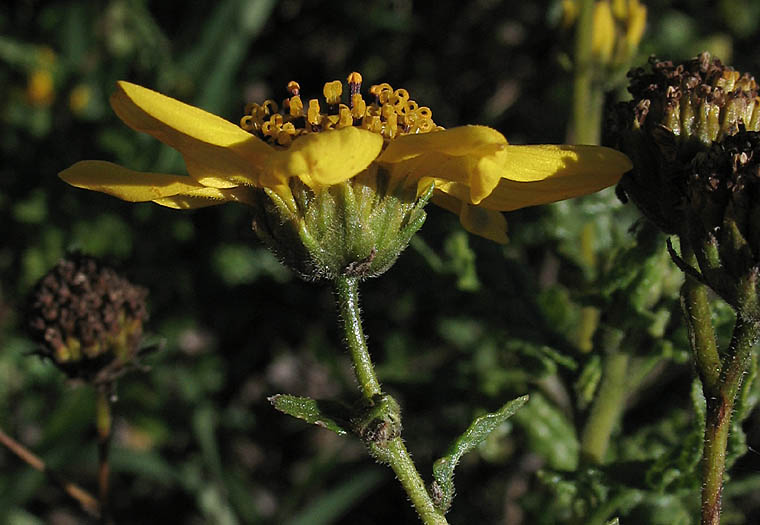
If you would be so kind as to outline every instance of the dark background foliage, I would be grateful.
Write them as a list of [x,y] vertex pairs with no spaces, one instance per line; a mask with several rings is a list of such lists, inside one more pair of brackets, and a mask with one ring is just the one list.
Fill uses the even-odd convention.
[[[246,208],[231,205],[180,213],[150,204],[133,205],[64,185],[55,174],[81,159],[106,159],[142,170],[183,173],[180,156],[151,138],[131,131],[112,114],[107,101],[116,80],[128,79],[237,121],[246,102],[285,97],[286,82],[298,79],[305,95],[321,96],[322,84],[358,69],[368,84],[385,81],[408,90],[445,126],[473,123],[492,125],[517,144],[565,142],[571,95],[571,30],[560,28],[560,2],[440,1],[431,6],[409,1],[328,2],[223,0],[218,2],[38,2],[26,0],[0,7],[0,426],[70,478],[93,490],[96,461],[92,390],[70,385],[51,364],[27,355],[34,348],[22,331],[24,299],[34,282],[70,248],[105,258],[150,290],[150,332],[166,340],[164,349],[149,358],[150,373],[128,375],[119,383],[113,456],[113,503],[118,523],[414,523],[416,519],[390,472],[369,460],[360,445],[276,413],[265,398],[278,392],[351,401],[356,388],[337,327],[329,286],[303,283],[286,270],[255,240]],[[381,379],[403,405],[407,443],[426,478],[433,462],[474,417],[526,392],[532,401],[460,466],[451,523],[600,523],[619,514],[626,523],[689,523],[697,507],[695,467],[699,441],[692,405],[692,373],[677,302],[678,275],[664,253],[662,238],[641,258],[629,229],[638,215],[608,191],[593,197],[509,213],[512,242],[504,248],[464,233],[452,215],[430,206],[428,221],[399,262],[385,275],[362,286],[365,327]],[[680,60],[706,49],[742,70],[760,71],[760,4],[749,0],[648,2],[649,20],[637,63],[651,53]],[[600,372],[601,349],[579,332],[584,304],[607,308],[621,297],[627,308],[626,329],[641,334],[633,348],[637,379],[610,450],[608,470],[579,467],[578,440]],[[81,523],[77,506],[14,456],[0,449],[0,523]],[[760,462],[752,448],[731,470],[725,523],[751,523],[760,503]],[[744,423],[750,445],[760,448],[759,418],[751,413]],[[731,312],[719,304],[717,318],[728,328]],[[644,275],[626,261],[651,261]],[[747,450],[736,431],[735,456]],[[747,407],[758,397],[748,391]]]

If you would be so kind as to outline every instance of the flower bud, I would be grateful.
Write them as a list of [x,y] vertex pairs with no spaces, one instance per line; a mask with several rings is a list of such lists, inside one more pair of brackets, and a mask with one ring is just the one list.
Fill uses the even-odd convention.
[[73,254],[62,260],[36,284],[30,295],[27,316],[27,325],[30,335],[40,346],[40,353],[51,360],[70,377],[94,381],[109,378],[97,376],[107,368],[113,371],[133,361],[136,356],[142,332],[142,324],[148,318],[145,303],[148,290],[132,284],[113,270],[91,257],[79,254]]

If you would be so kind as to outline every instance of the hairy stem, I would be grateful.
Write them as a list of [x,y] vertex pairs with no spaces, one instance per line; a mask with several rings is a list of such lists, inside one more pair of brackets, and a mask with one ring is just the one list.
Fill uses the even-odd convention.
[[[684,283],[681,289],[681,299],[682,307],[686,321],[692,353],[694,357],[695,365],[707,397],[716,396],[719,388],[721,364],[712,322],[712,314],[708,298],[708,289],[693,276],[686,273]],[[693,268],[697,265],[696,257],[682,235],[681,247],[683,260]]]
[[719,525],[720,520],[723,480],[725,470],[726,450],[735,398],[741,384],[743,374],[751,357],[751,351],[760,334],[760,322],[743,320],[738,315],[728,352],[723,361],[723,365],[720,375],[718,390],[714,396],[705,391],[707,407],[702,470],[703,475],[702,492],[702,525]]
[[359,382],[362,393],[365,399],[372,399],[372,397],[381,393],[380,385],[375,373],[363,331],[360,313],[358,286],[358,279],[354,277],[339,277],[334,282],[335,295],[343,325],[346,342],[353,363],[356,376]]
[[370,357],[362,327],[359,304],[358,278],[345,276],[337,278],[334,282],[334,290],[344,330],[346,341],[363,398],[369,408],[366,417],[358,424],[361,428],[357,433],[375,459],[390,466],[396,475],[413,505],[421,521],[426,525],[447,525],[445,517],[435,506],[408,452],[400,435],[401,427],[401,418],[397,403],[389,396],[383,395]]

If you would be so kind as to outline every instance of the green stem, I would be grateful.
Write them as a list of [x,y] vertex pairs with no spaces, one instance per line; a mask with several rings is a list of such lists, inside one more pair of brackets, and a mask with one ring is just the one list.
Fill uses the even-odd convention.
[[344,333],[355,371],[364,398],[369,400],[381,393],[381,388],[373,366],[363,331],[360,313],[358,286],[358,278],[342,276],[337,278],[334,282],[334,288],[339,310],[343,323]]
[[590,144],[598,144],[600,140],[601,119],[603,99],[603,93],[598,85],[594,82],[593,75],[592,48],[593,16],[593,0],[582,0],[580,3],[576,29],[574,57],[575,73],[573,91],[573,114],[570,141],[575,143]]
[[725,468],[727,442],[731,423],[731,418],[735,400],[744,372],[751,357],[751,351],[760,334],[760,323],[743,319],[737,316],[731,342],[721,370],[717,395],[709,395],[705,392],[707,404],[703,459],[702,510],[702,525],[719,525],[720,520],[723,480]]
[[439,525],[444,525],[448,523],[444,515],[435,506],[428,493],[423,480],[419,474],[400,436],[390,440],[383,445],[375,444],[369,447],[372,454],[377,460],[388,464],[394,472],[405,490],[421,520],[424,524]]
[[109,504],[109,487],[110,467],[109,458],[112,422],[110,395],[111,389],[110,385],[102,385],[97,388],[96,407],[96,424],[98,439],[99,462],[98,467],[98,493],[101,512],[100,523],[111,523]]
[[[681,290],[681,300],[688,331],[690,343],[696,366],[706,397],[715,397],[719,389],[721,364],[712,323],[712,315],[708,297],[708,288],[694,277],[687,274]],[[697,260],[691,248],[682,235],[681,242],[682,257],[686,263],[693,267],[697,267]]]
[[619,332],[611,332],[604,337],[605,349],[608,353],[605,355],[602,382],[593,403],[589,418],[583,430],[581,441],[581,453],[583,458],[595,464],[601,464],[607,451],[612,432],[620,417],[623,407],[627,390],[627,375],[630,356],[619,348],[623,334]]
[[390,466],[401,483],[422,522],[426,525],[444,525],[448,523],[443,514],[435,506],[400,436],[401,418],[397,403],[389,395],[383,395],[370,357],[362,327],[359,304],[358,278],[343,276],[334,280],[334,290],[344,330],[346,341],[363,397],[370,408],[368,417],[359,425],[365,430],[357,432],[374,458]]

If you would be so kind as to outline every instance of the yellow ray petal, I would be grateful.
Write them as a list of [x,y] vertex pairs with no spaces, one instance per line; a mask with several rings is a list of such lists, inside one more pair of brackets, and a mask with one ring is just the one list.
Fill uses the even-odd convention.
[[189,174],[204,185],[225,188],[243,184],[255,184],[258,168],[262,166],[274,149],[238,126],[219,117],[146,88],[120,80],[111,99],[112,108],[124,122],[135,130],[147,133],[179,151],[185,158]]
[[556,177],[534,182],[518,182],[502,179],[492,193],[479,204],[483,207],[494,210],[509,211],[529,206],[549,203],[595,192],[614,184],[619,180],[619,176],[608,174],[601,175],[591,172],[572,176]]
[[425,153],[442,153],[453,156],[471,155],[477,157],[487,155],[505,146],[508,142],[503,135],[494,129],[484,126],[468,125],[435,132],[400,136],[389,143],[382,155],[378,158],[378,162],[393,163],[404,161]]
[[311,188],[330,185],[345,181],[365,169],[379,154],[383,144],[382,136],[357,127],[347,127],[339,129],[307,134],[297,138],[288,149],[275,152],[270,158],[266,170],[267,181],[278,180],[284,181],[291,177],[298,177]]
[[176,195],[159,199],[154,199],[153,202],[162,206],[174,209],[193,209],[207,207],[222,204],[229,201],[224,199],[216,198],[212,196],[198,195]]
[[59,173],[59,177],[72,186],[106,193],[130,202],[143,202],[184,193],[190,193],[201,190],[210,190],[214,188],[206,188],[189,177],[154,173],[147,173],[131,170],[109,162],[92,160],[79,162]]
[[521,182],[529,182],[543,180],[548,178],[567,177],[589,174],[595,174],[601,178],[610,179],[617,177],[614,182],[625,172],[632,168],[631,161],[622,153],[606,147],[582,145],[578,146],[568,145],[508,145],[505,150],[505,161],[503,178]]
[[507,229],[507,222],[503,215],[499,212],[468,204],[448,194],[436,191],[432,198],[433,203],[447,210],[459,215],[460,222],[465,229],[471,233],[487,238],[498,243],[504,244],[508,242]]
[[387,165],[389,171],[393,177],[411,182],[428,178],[434,178],[437,188],[449,187],[449,183],[455,183],[460,190],[463,186],[467,191],[467,196],[460,196],[461,199],[476,204],[480,203],[496,186],[505,173],[504,166],[504,150],[498,150],[488,155],[480,157],[474,156],[453,156],[437,153],[428,153],[397,163]]

